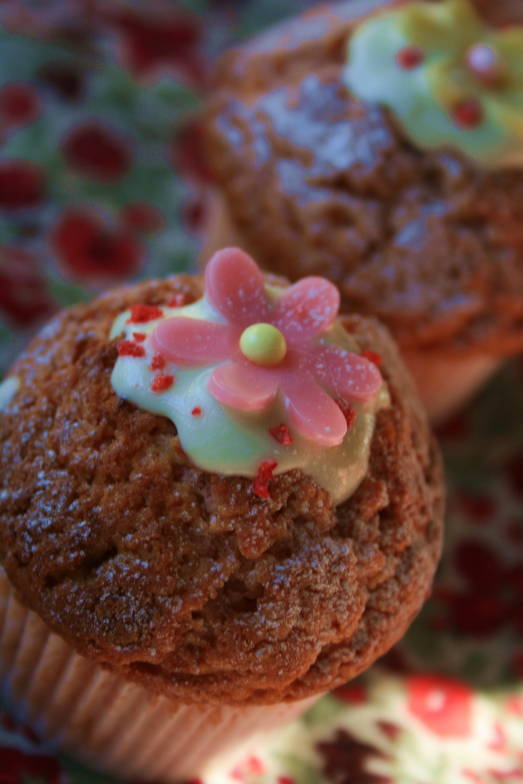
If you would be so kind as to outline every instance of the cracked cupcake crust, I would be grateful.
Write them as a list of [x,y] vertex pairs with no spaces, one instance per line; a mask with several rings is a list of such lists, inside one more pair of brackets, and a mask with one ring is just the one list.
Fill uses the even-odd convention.
[[[386,322],[403,349],[442,349],[451,354],[491,353],[495,356],[511,355],[523,349],[523,172],[516,169],[484,171],[457,153],[415,150],[387,110],[361,103],[350,95],[342,80],[348,38],[358,17],[388,3],[378,0],[353,0],[307,13],[224,56],[208,114],[207,131],[210,162],[240,242],[267,268],[294,279],[310,273],[325,275],[340,287],[344,308],[374,315]],[[477,6],[497,23],[523,22],[523,9],[514,2],[491,4],[478,0]]]
[[114,317],[133,303],[163,304],[178,290],[195,299],[203,293],[200,278],[180,277],[118,289],[90,304],[60,313],[37,337],[11,371],[20,379],[20,387],[7,411],[0,413],[0,537],[2,562],[21,599],[80,652],[159,693],[189,702],[268,703],[305,697],[330,688],[359,673],[401,636],[428,593],[440,550],[443,497],[442,473],[438,452],[398,355],[385,330],[372,320],[355,317],[346,320],[362,348],[380,352],[384,371],[393,404],[378,415],[367,476],[351,499],[333,509],[326,492],[298,470],[278,477],[271,483],[271,501],[263,501],[252,493],[252,480],[206,473],[192,466],[180,447],[173,423],[116,398],[110,381],[117,345],[107,339]]

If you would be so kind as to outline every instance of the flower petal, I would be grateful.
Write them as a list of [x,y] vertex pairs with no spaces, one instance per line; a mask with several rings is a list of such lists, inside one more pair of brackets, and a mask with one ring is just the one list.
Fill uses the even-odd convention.
[[282,389],[290,423],[301,435],[317,444],[325,446],[335,446],[341,444],[347,432],[347,422],[341,410],[328,394],[318,385],[312,376],[300,374],[291,375],[283,380]]
[[251,257],[239,249],[229,248],[216,252],[208,263],[205,273],[205,287],[208,298],[211,303],[230,323],[240,326],[246,326],[253,323],[266,321],[269,313],[268,301],[264,285],[263,275]]
[[248,412],[262,411],[273,401],[277,393],[278,387],[277,377],[274,373],[249,363],[229,361],[216,368],[209,382],[209,392],[221,403],[237,410]]
[[151,341],[154,350],[175,364],[190,367],[212,364],[228,358],[233,350],[233,340],[230,328],[226,325],[185,317],[173,317],[161,321],[152,333]]
[[309,369],[320,383],[344,399],[369,400],[377,394],[383,382],[381,374],[375,364],[360,355],[335,346],[328,346],[319,344],[312,355]]
[[335,286],[324,278],[311,276],[303,279],[286,290],[275,306],[272,323],[282,330],[288,342],[300,343],[330,328],[337,316],[340,300],[339,292]]

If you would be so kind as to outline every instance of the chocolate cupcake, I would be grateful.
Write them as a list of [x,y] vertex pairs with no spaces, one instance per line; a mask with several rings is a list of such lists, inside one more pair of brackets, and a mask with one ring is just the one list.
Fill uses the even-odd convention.
[[251,250],[263,267],[294,279],[304,274],[323,274],[338,285],[344,308],[377,316],[389,326],[418,384],[431,417],[439,418],[464,401],[504,358],[523,349],[523,7],[520,2],[418,2],[350,1],[316,9],[228,53],[222,61],[208,116],[208,151],[216,182],[208,248],[233,241]]
[[339,294],[331,282],[310,277],[290,287],[280,278],[264,278],[250,257],[234,249],[215,254],[204,278],[187,276],[138,283],[59,314],[34,340],[0,387],[0,536],[1,556],[0,665],[4,684],[25,718],[44,734],[103,769],[134,778],[171,782],[199,774],[211,757],[251,733],[272,727],[302,713],[319,695],[363,671],[404,633],[428,593],[440,551],[443,497],[441,462],[417,396],[387,331],[370,317],[337,318]]

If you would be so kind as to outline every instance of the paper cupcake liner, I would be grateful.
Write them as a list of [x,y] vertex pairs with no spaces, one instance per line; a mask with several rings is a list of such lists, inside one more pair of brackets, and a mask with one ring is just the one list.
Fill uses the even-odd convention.
[[0,676],[3,690],[22,720],[32,726],[43,737],[102,770],[116,775],[158,782],[177,782],[200,775],[212,759],[255,733],[273,730],[303,713],[317,698],[276,705],[239,707],[228,706],[184,705],[163,697],[151,696],[144,688],[106,670],[96,663],[77,654],[71,646],[50,630],[37,614],[23,606],[17,599],[4,571],[0,566]]
[[483,386],[502,364],[500,359],[490,354],[476,354],[460,357],[438,349],[415,351],[403,351],[402,356],[415,381],[422,400],[432,423],[439,423],[461,407]]

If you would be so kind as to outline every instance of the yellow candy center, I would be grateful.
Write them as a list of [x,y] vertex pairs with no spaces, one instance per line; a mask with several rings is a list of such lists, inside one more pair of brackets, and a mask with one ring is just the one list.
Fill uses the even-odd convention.
[[287,350],[287,346],[284,335],[277,328],[270,324],[266,323],[258,323],[252,325],[245,329],[240,338],[240,348],[245,357],[257,364],[264,365],[275,365],[281,362],[285,358]]

